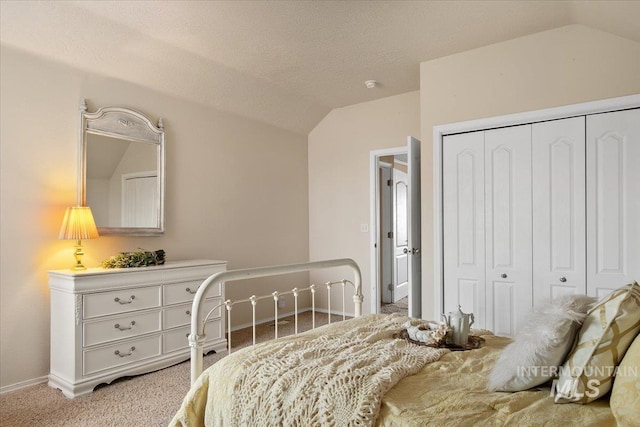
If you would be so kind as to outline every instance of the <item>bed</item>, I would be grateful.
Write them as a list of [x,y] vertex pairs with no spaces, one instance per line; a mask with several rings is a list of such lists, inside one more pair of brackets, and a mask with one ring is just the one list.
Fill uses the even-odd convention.
[[471,334],[485,339],[483,345],[477,349],[461,351],[421,346],[397,336],[407,321],[417,324],[420,320],[398,315],[363,315],[312,330],[240,349],[225,357],[196,377],[179,410],[171,422],[170,426],[290,425],[467,426],[554,426],[558,425],[595,426],[616,426],[616,421],[607,396],[586,404],[555,404],[550,382],[528,390],[511,393],[486,391],[488,378],[503,350],[513,341],[509,338],[497,336],[486,330],[472,330]]

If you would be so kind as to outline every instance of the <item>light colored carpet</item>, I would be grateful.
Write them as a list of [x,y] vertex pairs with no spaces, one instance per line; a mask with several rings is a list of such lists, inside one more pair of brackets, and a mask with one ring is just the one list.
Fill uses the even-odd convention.
[[[28,426],[80,426],[84,427],[129,426],[166,426],[178,410],[183,399],[189,388],[190,362],[186,361],[177,365],[148,374],[119,379],[108,385],[99,385],[90,395],[74,399],[66,399],[59,390],[48,387],[46,383],[32,386],[0,396],[0,423],[1,427]],[[232,344],[235,349],[251,344],[252,337],[251,328],[232,332]],[[272,323],[257,326],[257,341],[262,342],[273,338],[274,328]],[[287,320],[287,324],[279,323],[279,336],[285,336],[294,332],[293,316],[282,320]],[[311,329],[311,312],[299,314],[299,332]],[[204,357],[204,368],[208,367],[226,355],[222,352]],[[316,313],[316,327],[327,323],[327,314]],[[341,316],[332,316],[332,322],[341,320]]]
[[406,297],[395,303],[382,303],[380,312],[384,314],[400,313],[401,314],[407,315],[408,311],[408,297]]

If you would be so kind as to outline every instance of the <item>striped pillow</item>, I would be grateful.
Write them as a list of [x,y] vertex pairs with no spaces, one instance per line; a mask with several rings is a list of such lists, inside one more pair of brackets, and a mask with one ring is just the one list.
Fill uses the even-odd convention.
[[619,288],[606,297],[590,310],[581,328],[576,342],[561,370],[559,379],[556,385],[555,403],[561,403],[573,402],[578,403],[588,403],[597,399],[605,394],[611,389],[614,371],[640,329],[640,285],[634,283]]

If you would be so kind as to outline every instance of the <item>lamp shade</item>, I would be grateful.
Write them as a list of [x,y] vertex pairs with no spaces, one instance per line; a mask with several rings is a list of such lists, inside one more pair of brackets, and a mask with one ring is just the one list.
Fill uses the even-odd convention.
[[67,208],[59,235],[59,239],[72,240],[81,240],[95,238],[99,237],[97,229],[90,207],[86,206],[76,206]]

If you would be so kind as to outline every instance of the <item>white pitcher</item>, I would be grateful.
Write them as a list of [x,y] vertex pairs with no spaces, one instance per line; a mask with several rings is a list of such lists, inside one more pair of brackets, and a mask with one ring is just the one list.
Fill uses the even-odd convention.
[[460,304],[457,311],[448,313],[448,316],[444,314],[441,315],[444,322],[451,330],[451,338],[450,343],[460,346],[466,346],[468,343],[468,337],[471,325],[474,323],[474,317],[473,313],[466,314],[462,312]]

